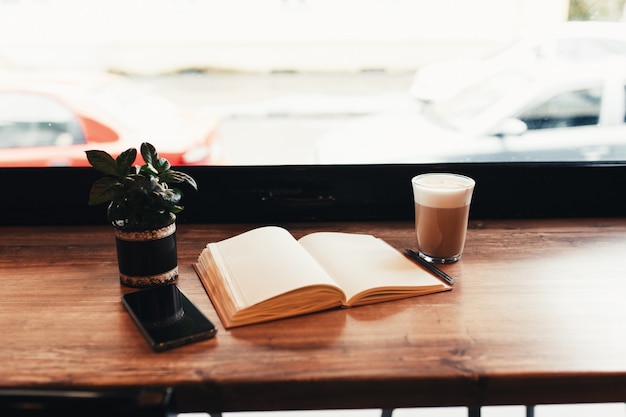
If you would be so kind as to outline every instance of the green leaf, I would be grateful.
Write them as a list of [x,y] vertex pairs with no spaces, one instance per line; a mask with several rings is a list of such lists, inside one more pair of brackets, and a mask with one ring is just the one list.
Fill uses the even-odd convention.
[[116,165],[116,173],[119,177],[123,177],[129,174],[134,163],[136,158],[137,152],[136,148],[129,148],[120,154],[115,161]]
[[163,158],[158,158],[158,159],[154,165],[153,165],[155,169],[156,169],[158,173],[162,173],[168,171],[171,167],[171,165],[167,159]]
[[182,197],[182,192],[177,189],[174,188],[170,189],[166,189],[156,192],[163,202],[169,206],[176,205],[180,201]]
[[183,212],[184,207],[179,205],[177,205],[170,208],[170,212],[176,214],[181,212],[182,210]]
[[152,182],[150,178],[142,175],[135,174],[131,174],[124,179],[124,183],[126,187],[128,193],[137,193],[146,194],[153,189]]
[[106,174],[113,175],[117,175],[118,174],[116,162],[111,155],[104,151],[100,150],[89,150],[85,152],[89,162],[93,168]]
[[195,180],[189,175],[183,172],[178,171],[170,170],[159,175],[160,181],[168,183],[184,183],[188,184],[196,190],[198,189],[197,184]]
[[101,204],[115,199],[117,195],[121,188],[121,184],[117,180],[116,178],[110,176],[106,176],[97,180],[92,186],[90,191],[88,205],[94,205]]
[[146,177],[153,177],[157,175],[158,175],[158,171],[150,164],[146,164],[139,167],[138,173]]
[[155,166],[158,160],[158,154],[154,146],[147,142],[142,143],[140,148],[142,156],[146,164],[150,165]]

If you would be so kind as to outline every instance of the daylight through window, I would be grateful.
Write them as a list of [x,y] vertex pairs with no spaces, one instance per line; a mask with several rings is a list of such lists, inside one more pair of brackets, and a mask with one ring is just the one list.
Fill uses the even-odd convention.
[[131,0],[0,0],[0,166],[86,166],[85,149],[103,149],[115,154],[149,140],[176,165],[274,165],[384,163],[571,161],[626,160],[626,0],[442,0],[163,0],[153,1]]

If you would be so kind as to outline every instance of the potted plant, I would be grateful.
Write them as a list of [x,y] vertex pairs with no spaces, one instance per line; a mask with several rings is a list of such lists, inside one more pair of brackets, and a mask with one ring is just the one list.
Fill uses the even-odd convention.
[[105,151],[99,150],[86,151],[88,162],[97,170],[105,174],[92,185],[89,196],[89,205],[108,203],[107,218],[115,228],[115,233],[120,280],[122,284],[134,287],[144,287],[167,284],[175,280],[178,274],[176,243],[176,214],[184,209],[180,204],[184,192],[169,184],[187,184],[197,191],[197,185],[194,179],[186,173],[172,170],[168,160],[159,156],[154,146],[148,143],[142,143],[140,149],[145,165],[133,166],[138,152],[134,147],[123,152],[115,159]]

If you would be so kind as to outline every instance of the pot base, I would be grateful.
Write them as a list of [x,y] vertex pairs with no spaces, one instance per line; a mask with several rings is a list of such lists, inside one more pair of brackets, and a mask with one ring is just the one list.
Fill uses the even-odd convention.
[[156,286],[169,284],[176,280],[178,276],[178,266],[166,272],[154,275],[146,276],[131,276],[120,273],[120,283],[125,286],[139,288]]

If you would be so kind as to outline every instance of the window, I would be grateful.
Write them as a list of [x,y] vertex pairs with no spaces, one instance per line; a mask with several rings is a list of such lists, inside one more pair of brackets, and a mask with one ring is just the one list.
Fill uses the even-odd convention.
[[622,107],[622,114],[624,114],[624,123],[626,123],[626,86],[624,86],[624,107]]
[[[113,154],[144,140],[152,140],[178,164],[285,165],[351,163],[424,163],[444,160],[439,152],[429,155],[422,151],[432,143],[441,144],[442,149],[457,149],[453,135],[465,136],[468,149],[454,160],[475,160],[473,146],[508,134],[526,135],[519,128],[511,130],[510,120],[520,113],[520,107],[542,98],[541,82],[566,67],[567,78],[582,77],[590,71],[573,69],[594,63],[600,66],[617,57],[626,60],[626,37],[621,20],[624,0],[542,2],[535,0],[445,0],[358,0],[184,0],[134,1],[17,0],[0,3],[0,91],[16,91],[16,85],[26,85],[62,102],[81,94],[80,100],[72,101],[72,113],[88,116],[80,124],[96,123],[102,128],[85,130],[82,137],[53,137],[55,132],[31,130],[31,139],[9,139],[25,148],[30,141],[64,145],[66,152],[77,154],[85,148],[69,149],[68,144],[98,148],[104,142]],[[593,115],[581,114],[563,121],[555,116],[553,107],[537,106],[526,120],[529,132],[539,127],[593,126]],[[502,163],[528,159],[524,155],[490,154],[484,146],[485,161],[503,157]],[[521,85],[496,85],[496,80],[514,72]],[[32,123],[52,127],[51,122],[32,113]],[[8,112],[2,122],[16,127],[20,120],[8,120]],[[615,153],[602,155],[603,160],[615,159]],[[556,152],[550,158],[560,160]]]
[[[504,197],[496,206],[509,215],[564,213],[570,209],[547,192],[540,209],[531,192],[506,198],[504,179],[515,178],[516,189],[547,186],[553,181],[589,181],[597,174],[605,187],[620,184],[619,168],[626,155],[620,147],[624,134],[624,91],[620,84],[618,97],[608,97],[606,83],[577,86],[573,92],[544,90],[536,73],[542,68],[552,68],[556,80],[593,73],[592,64],[619,72],[624,53],[623,1],[453,0],[175,0],[141,1],[15,0],[0,2],[0,91],[15,93],[26,77],[30,86],[52,89],[49,97],[66,104],[60,88],[71,86],[74,120],[35,120],[36,112],[30,112],[28,124],[47,128],[27,140],[55,143],[54,158],[1,160],[0,169],[10,183],[27,184],[24,174],[40,189],[42,181],[55,181],[46,188],[60,192],[53,184],[71,182],[66,194],[47,195],[51,204],[67,204],[57,213],[66,223],[102,217],[99,209],[88,215],[80,189],[88,188],[92,171],[57,167],[86,165],[84,149],[103,148],[115,153],[149,139],[177,165],[184,165],[205,181],[202,209],[219,220],[238,213],[249,203],[250,215],[304,218],[332,218],[336,215],[374,218],[384,216],[406,195],[400,185],[407,175],[431,169],[453,170],[479,176],[484,188]],[[22,193],[15,214],[25,218],[41,200]],[[598,195],[593,213],[617,212],[619,208]],[[21,121],[8,110],[0,118],[1,129],[15,129]],[[13,130],[1,140],[28,143]],[[72,132],[72,140],[49,131],[62,128]],[[583,28],[596,33],[578,41]],[[370,188],[358,183],[362,178],[375,181]],[[476,212],[494,215],[478,203]],[[199,218],[190,204],[189,219]]]

